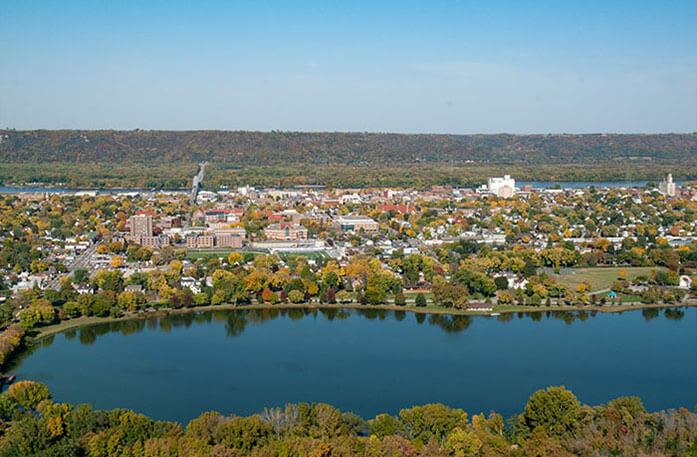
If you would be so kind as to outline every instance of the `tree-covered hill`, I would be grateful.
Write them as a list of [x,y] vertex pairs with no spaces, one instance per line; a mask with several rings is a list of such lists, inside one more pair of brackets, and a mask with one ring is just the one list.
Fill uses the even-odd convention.
[[625,134],[541,135],[421,135],[358,133],[250,132],[246,131],[128,131],[34,130],[30,131],[0,130],[0,163],[79,162],[106,162],[123,163],[149,161],[186,163],[204,160],[232,166],[263,166],[326,165],[338,164],[351,166],[442,163],[460,165],[468,162],[535,165],[540,164],[591,164],[616,161],[621,168],[628,158],[644,163],[648,160],[665,165],[697,164],[697,134],[666,134],[644,135]]

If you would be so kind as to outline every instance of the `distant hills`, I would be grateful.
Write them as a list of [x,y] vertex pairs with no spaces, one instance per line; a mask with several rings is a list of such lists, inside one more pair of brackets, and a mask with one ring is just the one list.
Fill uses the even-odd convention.
[[647,135],[625,134],[513,135],[508,134],[472,135],[345,133],[261,132],[237,131],[123,131],[105,130],[93,131],[71,130],[0,130],[0,163],[142,163],[195,162],[206,160],[230,167],[261,166],[343,165],[352,166],[393,166],[401,164],[454,164],[458,166],[472,162],[482,164],[537,165],[563,164],[596,165],[600,162],[616,162],[623,168],[629,159],[645,165],[648,160],[661,165],[694,165],[697,161],[697,134],[655,134]]

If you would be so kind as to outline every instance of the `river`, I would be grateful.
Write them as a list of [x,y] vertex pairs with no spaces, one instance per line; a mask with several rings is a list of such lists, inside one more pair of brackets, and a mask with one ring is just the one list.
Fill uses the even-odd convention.
[[595,405],[623,395],[639,395],[649,410],[686,407],[692,410],[697,402],[697,308],[632,311],[616,314],[575,312],[512,314],[496,317],[431,315],[371,310],[297,310],[217,311],[92,326],[51,337],[20,358],[15,369],[18,379],[30,379],[47,383],[57,402],[90,403],[97,409],[128,408],[162,420],[174,420],[184,423],[210,409],[226,414],[247,415],[290,402],[325,402],[369,419],[379,412],[396,413],[402,408],[436,401],[474,413],[496,411],[507,417],[521,412],[530,394],[549,385],[566,385],[585,403]]

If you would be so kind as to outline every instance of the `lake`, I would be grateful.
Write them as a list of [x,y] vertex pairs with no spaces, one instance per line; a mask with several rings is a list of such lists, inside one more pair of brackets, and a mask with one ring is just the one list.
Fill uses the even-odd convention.
[[46,383],[58,402],[91,403],[96,409],[129,408],[157,419],[184,422],[209,410],[245,415],[290,402],[325,402],[368,418],[382,412],[396,413],[402,408],[436,401],[474,413],[496,411],[507,417],[521,412],[530,394],[549,385],[566,385],[586,404],[599,404],[623,395],[639,395],[649,410],[685,407],[693,409],[697,401],[697,308],[627,311],[621,314],[573,312],[510,314],[497,317],[429,315],[375,310],[292,310],[216,311],[91,326],[45,339],[19,360],[14,371],[20,379],[30,379]]

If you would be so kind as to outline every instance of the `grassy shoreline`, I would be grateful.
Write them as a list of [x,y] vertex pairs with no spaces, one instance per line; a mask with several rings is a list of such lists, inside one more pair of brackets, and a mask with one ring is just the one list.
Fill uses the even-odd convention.
[[35,329],[36,333],[29,338],[35,341],[70,330],[105,323],[153,318],[176,314],[186,314],[206,311],[225,310],[301,309],[317,310],[324,309],[347,309],[401,311],[419,314],[435,314],[481,316],[488,316],[494,313],[504,314],[522,312],[575,311],[593,311],[607,313],[614,313],[635,310],[654,308],[695,307],[697,303],[686,303],[682,302],[674,304],[609,305],[573,306],[520,306],[516,305],[508,306],[495,306],[492,312],[481,311],[459,310],[433,306],[424,307],[387,305],[363,305],[354,303],[342,304],[309,303],[291,304],[258,304],[237,306],[232,304],[199,306],[190,308],[150,310],[130,313],[120,317],[106,317],[86,316],[70,319],[48,326]]

